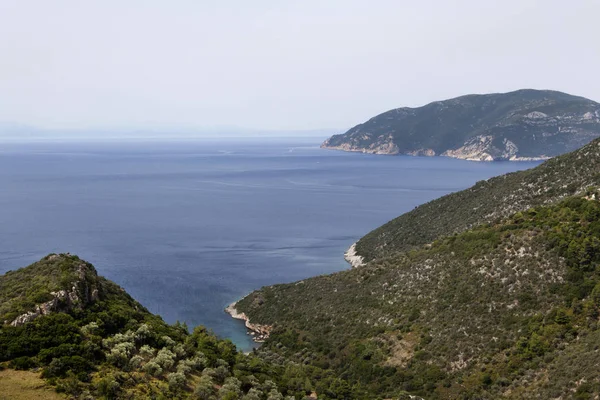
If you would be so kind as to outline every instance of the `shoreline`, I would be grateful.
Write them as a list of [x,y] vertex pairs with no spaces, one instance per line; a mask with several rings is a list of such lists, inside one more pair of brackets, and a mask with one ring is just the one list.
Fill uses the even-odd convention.
[[261,343],[265,342],[268,338],[273,327],[269,325],[263,325],[251,323],[249,318],[245,313],[241,313],[236,309],[237,301],[227,306],[224,311],[229,314],[232,318],[236,319],[243,320],[247,329],[247,334],[251,335],[253,341],[257,343]]
[[364,261],[364,257],[358,255],[356,251],[356,244],[358,243],[354,242],[348,249],[344,254],[344,258],[351,266],[351,268],[357,268],[362,266],[365,265]]
[[[264,325],[253,323],[251,322],[249,317],[244,313],[237,310],[236,306],[239,300],[228,305],[224,310],[227,313],[234,319],[236,319],[244,321],[248,336],[251,335],[252,339],[255,343],[264,343],[269,337],[273,327],[270,325]],[[356,241],[348,249],[344,254],[345,261],[349,263],[352,268],[357,268],[365,265],[364,258],[356,253]]]
[[363,148],[347,148],[343,145],[337,146],[327,146],[322,144],[320,148],[328,150],[340,151],[352,153],[357,153],[378,155],[393,156],[429,157],[444,157],[467,161],[482,162],[503,162],[507,161],[512,162],[523,162],[546,161],[553,157],[543,155],[539,156],[529,157],[513,156],[505,158],[494,158],[488,155],[490,158],[484,156],[483,154],[478,157],[474,157],[450,154],[443,153],[434,155],[406,152],[387,152],[378,150]]

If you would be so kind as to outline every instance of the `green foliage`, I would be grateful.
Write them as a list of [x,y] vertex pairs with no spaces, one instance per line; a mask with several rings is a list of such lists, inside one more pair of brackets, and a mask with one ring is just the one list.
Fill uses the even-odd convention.
[[[160,318],[150,313],[115,284],[97,275],[93,266],[72,255],[51,255],[39,262],[0,278],[0,285],[21,300],[29,291],[27,280],[37,293],[39,282],[49,282],[45,290],[77,287],[76,294],[81,301],[39,316],[28,322],[17,326],[4,325],[0,327],[0,361],[9,361],[10,368],[25,369],[41,367],[43,376],[60,391],[74,397],[130,398],[134,397],[173,398],[239,399],[247,395],[264,399],[282,395],[270,378],[282,385],[284,393],[299,392],[306,394],[305,386],[310,388],[309,375],[302,366],[294,367],[294,376],[282,374],[286,367],[268,363],[253,355],[240,354],[231,341],[220,339],[203,327],[198,327],[190,334],[185,324],[168,325]],[[4,296],[10,307],[3,305],[7,316],[27,310],[21,308],[24,303]],[[43,295],[33,300],[46,299]]]
[[18,357],[10,361],[9,366],[11,368],[18,370],[28,370],[33,368],[37,366],[35,359],[25,356],[21,356],[23,357]]
[[[455,234],[484,223],[494,223],[518,212],[522,212],[532,207],[555,203],[568,196],[583,194],[588,196],[595,195],[595,190],[589,187],[600,187],[600,140],[595,140],[577,151],[553,158],[539,166],[529,170],[508,174],[479,182],[471,188],[445,196],[422,205],[396,218],[367,234],[357,242],[356,251],[368,261],[391,256],[400,251],[404,251],[430,243],[441,237]],[[598,248],[598,243],[591,238],[587,248],[588,254]],[[587,218],[598,219],[598,215],[588,214]],[[568,242],[561,245],[568,246]]]
[[[271,338],[259,352],[264,359],[274,359],[273,354],[295,362],[332,370],[350,386],[352,398],[358,398],[362,391],[384,397],[395,397],[407,392],[429,398],[450,398],[471,397],[496,398],[508,388],[520,387],[516,378],[527,371],[541,371],[560,349],[596,327],[595,319],[599,313],[600,253],[596,248],[600,234],[600,203],[582,198],[568,198],[558,204],[530,209],[497,223],[477,227],[463,233],[442,238],[425,247],[371,262],[365,266],[331,275],[307,279],[301,284],[276,285],[264,288],[237,303],[237,308],[247,314],[253,322],[276,325]],[[321,376],[317,382],[317,392],[329,397],[335,382]],[[324,383],[329,389],[319,388]]]

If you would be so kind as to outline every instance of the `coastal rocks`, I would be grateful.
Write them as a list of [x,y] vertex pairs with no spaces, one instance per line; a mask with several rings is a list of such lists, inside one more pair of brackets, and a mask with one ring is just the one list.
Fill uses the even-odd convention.
[[417,150],[411,151],[409,151],[405,154],[409,155],[414,156],[422,156],[431,157],[436,155],[436,152],[432,149],[426,148],[422,148]]
[[443,156],[473,161],[494,161],[499,160],[522,161],[544,160],[550,158],[545,156],[535,157],[518,157],[519,147],[511,141],[505,138],[498,144],[494,143],[495,141],[493,135],[480,135],[466,141],[463,146],[456,149],[448,150],[440,154]]
[[[389,155],[396,155],[401,153],[398,147],[393,141],[393,137],[390,135],[381,135],[375,138],[371,138],[369,134],[365,134],[360,137],[351,140],[337,145],[331,144],[331,138],[325,141],[320,147],[328,149],[352,152],[359,152],[368,154]],[[362,143],[369,140],[371,143],[365,146]]]
[[352,268],[355,268],[360,267],[364,265],[364,258],[356,253],[356,243],[355,243],[350,246],[350,248],[344,253],[344,257],[346,261],[350,264]]
[[518,148],[514,143],[506,139],[504,141],[504,149],[500,148],[494,145],[494,138],[490,135],[480,135],[466,141],[463,146],[456,149],[448,150],[441,154],[444,156],[474,161],[492,161],[499,158],[508,159],[516,155]]
[[239,319],[245,321],[245,325],[249,332],[252,337],[253,341],[260,343],[264,342],[269,336],[272,330],[272,326],[268,325],[263,325],[251,323],[249,319],[245,313],[240,313],[236,308],[237,301],[228,306],[225,310],[231,317],[235,319]]

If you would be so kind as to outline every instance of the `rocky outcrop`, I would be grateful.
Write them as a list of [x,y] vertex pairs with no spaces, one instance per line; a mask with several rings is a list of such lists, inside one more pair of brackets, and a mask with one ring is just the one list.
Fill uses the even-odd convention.
[[245,313],[241,312],[241,314],[236,308],[237,301],[228,306],[225,310],[231,317],[235,319],[239,319],[245,321],[245,325],[248,330],[248,332],[252,337],[253,341],[260,343],[264,342],[269,336],[272,330],[272,326],[268,325],[263,325],[252,323]]
[[[393,143],[393,138],[389,135],[387,136],[382,136],[371,142],[369,145],[365,146],[360,145],[357,141],[351,141],[346,143],[342,143],[338,145],[334,145],[330,143],[329,139],[324,142],[321,146],[321,148],[326,148],[335,150],[339,150],[351,152],[358,152],[370,154],[389,155],[395,155],[400,153],[398,146]],[[368,135],[361,138],[364,140],[368,139]]]
[[355,243],[350,246],[350,248],[344,253],[344,257],[346,261],[350,264],[352,268],[355,268],[360,267],[364,265],[364,258],[356,253],[356,243]]
[[448,100],[434,102],[419,108],[401,108],[388,111],[356,126],[343,134],[332,136],[322,144],[322,148],[374,154],[423,156],[445,156],[476,161],[510,160],[515,161],[544,160],[576,149],[600,136],[600,104],[587,99],[559,92],[527,89],[503,94],[470,95]]
[[[98,300],[99,296],[99,292],[97,282],[97,271],[90,265],[82,262],[77,268],[75,280],[73,281],[69,290],[61,290],[54,292],[49,292],[53,299],[37,305],[31,310],[18,316],[8,324],[12,326],[20,326],[30,322],[41,316],[50,314],[56,312],[68,312],[76,308],[82,308],[89,304]],[[62,257],[59,255],[53,255],[48,257],[51,261],[53,257]]]
[[518,154],[519,149],[517,145],[508,139],[504,138],[499,146],[494,145],[494,137],[490,135],[480,135],[468,140],[464,145],[456,149],[448,150],[440,155],[445,156],[474,161],[491,161],[500,160],[521,161],[544,160],[551,158],[543,154],[538,157],[519,157]]

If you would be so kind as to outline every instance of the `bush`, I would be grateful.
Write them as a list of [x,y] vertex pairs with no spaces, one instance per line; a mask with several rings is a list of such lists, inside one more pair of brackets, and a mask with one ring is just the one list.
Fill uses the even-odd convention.
[[214,382],[211,377],[207,375],[203,375],[200,380],[194,391],[194,394],[198,400],[211,400],[215,398],[216,392],[215,386]]
[[174,391],[178,391],[183,389],[186,385],[186,375],[180,372],[175,372],[173,373],[168,374],[167,378],[170,390]]
[[9,367],[18,370],[28,370],[37,366],[35,360],[29,357],[25,356],[23,356],[12,360],[9,364]]
[[144,365],[143,370],[148,374],[152,376],[158,376],[162,375],[163,370],[159,364],[153,361],[150,361]]
[[119,393],[121,390],[121,386],[119,382],[112,376],[107,376],[100,380],[97,386],[97,391],[99,395],[108,399],[113,399],[117,398]]
[[69,372],[74,374],[83,379],[87,374],[90,371],[94,368],[89,361],[79,356],[73,356],[71,357],[65,356],[63,357],[53,359],[50,363],[44,370],[41,376],[45,378],[59,377],[61,378],[66,376]]

